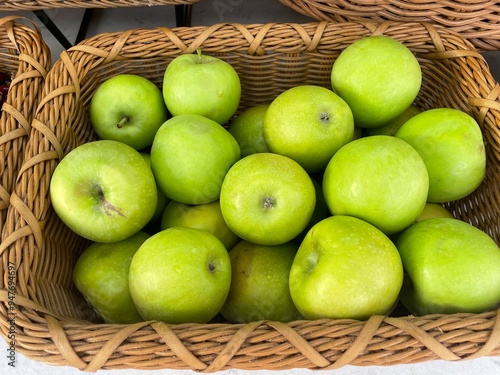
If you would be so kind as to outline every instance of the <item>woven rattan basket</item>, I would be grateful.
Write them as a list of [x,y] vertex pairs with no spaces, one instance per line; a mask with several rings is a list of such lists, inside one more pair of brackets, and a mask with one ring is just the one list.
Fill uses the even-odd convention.
[[46,74],[51,66],[51,58],[50,51],[45,43],[37,26],[33,24],[29,26],[21,22],[28,21],[17,17],[5,17],[0,19],[0,71],[10,74],[12,79],[7,100],[2,109],[0,120],[0,234],[3,227],[7,213],[7,209],[19,168],[21,164],[25,147],[31,127],[31,122],[40,99]]
[[128,325],[101,324],[71,282],[72,267],[87,242],[67,229],[51,209],[48,190],[51,176],[59,160],[77,145],[96,139],[88,118],[89,100],[99,84],[108,77],[121,73],[139,74],[161,84],[165,67],[176,56],[201,49],[206,53],[214,54],[234,65],[241,78],[243,92],[240,110],[256,104],[269,102],[286,88],[306,83],[329,87],[332,63],[341,50],[360,37],[383,33],[404,43],[418,56],[423,72],[423,86],[416,103],[424,109],[446,106],[464,110],[476,118],[482,129],[487,147],[487,173],[484,182],[473,195],[449,206],[456,217],[468,221],[487,232],[499,243],[500,127],[500,87],[492,77],[483,58],[467,40],[443,27],[417,23],[321,23],[301,24],[218,24],[207,27],[141,29],[97,35],[63,53],[47,76],[40,106],[34,121],[20,174],[12,197],[1,245],[0,318],[2,334],[6,337],[14,325],[16,350],[29,358],[54,365],[69,365],[88,372],[103,369],[187,369],[206,372],[230,369],[253,369],[284,370],[293,368],[330,369],[347,365],[395,365],[442,359],[450,361],[500,355],[500,310],[477,314],[466,314],[392,317],[374,316],[367,321],[345,320],[295,321],[287,324],[269,321],[263,321],[246,324],[231,324],[220,321],[203,324],[169,325],[151,321]]
[[500,50],[500,2],[485,0],[440,0],[436,1],[424,0],[356,0],[352,1],[340,0],[278,0],[283,4],[303,14],[316,20],[341,21],[361,21],[374,20],[379,21],[388,20],[401,21],[430,22],[443,25],[452,30],[459,32],[465,37],[471,40],[479,51]]

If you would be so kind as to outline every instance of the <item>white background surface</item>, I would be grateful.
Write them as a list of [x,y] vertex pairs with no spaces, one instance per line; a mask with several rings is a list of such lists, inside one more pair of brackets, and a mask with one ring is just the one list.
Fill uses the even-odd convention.
[[[357,366],[345,366],[336,370],[330,370],[316,371],[301,369],[282,371],[276,371],[256,370],[252,371],[234,370],[220,371],[216,375],[306,375],[310,374],[325,375],[496,375],[500,374],[500,357],[484,357],[476,360],[460,362],[430,361],[419,364],[406,365],[361,367]],[[84,373],[75,368],[63,366],[48,366],[43,363],[31,361],[19,355],[15,368],[9,367],[6,363],[7,359],[0,358],[0,370],[3,375],[78,375]],[[95,374],[108,375],[137,375],[146,373],[152,375],[194,375],[198,372],[186,370],[130,370],[98,370]]]
[[[193,6],[192,25],[207,25],[220,22],[260,23],[269,22],[307,22],[309,19],[284,6],[276,0],[204,0]],[[320,371],[326,375],[359,375],[363,374],[406,375],[464,374],[471,375],[500,375],[500,357],[485,357],[478,359],[458,362],[432,361],[418,364],[381,367],[377,366],[367,367],[346,366],[336,370]],[[123,30],[138,27],[175,26],[173,7],[153,7],[95,10],[92,23],[88,31],[87,36],[103,32]],[[10,368],[6,343],[0,339],[0,374],[5,375],[15,374],[30,375],[40,374],[61,375],[81,374],[80,370],[70,367],[49,366],[44,363],[30,360],[17,352],[15,366]],[[74,40],[83,13],[82,9],[67,9],[65,10],[47,10],[48,14],[70,40]],[[309,370],[298,369],[291,371],[249,371],[229,370],[218,373],[224,375],[272,375],[284,374],[295,375],[316,373]],[[47,30],[42,27],[44,39],[51,48],[53,60],[57,59],[62,49],[60,45]],[[489,53],[485,55],[495,76],[500,77],[500,59],[497,53]],[[147,371],[129,370],[98,370],[97,374],[122,375],[135,375]],[[192,371],[176,370],[147,370],[152,374],[185,375],[196,374]],[[27,17],[40,24],[37,18],[30,12],[17,12],[16,14]],[[5,12],[0,12],[0,17],[9,15]]]

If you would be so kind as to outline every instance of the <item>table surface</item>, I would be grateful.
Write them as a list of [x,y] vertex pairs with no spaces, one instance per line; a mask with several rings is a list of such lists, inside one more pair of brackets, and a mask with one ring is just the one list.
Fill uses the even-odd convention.
[[[269,22],[307,22],[311,20],[295,12],[277,1],[261,0],[246,1],[242,0],[205,0],[193,6],[192,25],[207,25],[220,22],[262,23]],[[387,375],[449,374],[466,375],[476,374],[485,375],[500,375],[500,357],[484,357],[479,359],[456,362],[442,361],[438,360],[408,365],[358,367],[354,366],[345,366],[336,370],[322,371],[321,374],[334,375],[382,374]],[[88,36],[103,32],[123,30],[137,27],[174,26],[175,20],[173,7],[140,7],[133,10],[129,8],[98,10],[88,30]],[[58,375],[68,375],[82,373],[75,368],[50,366],[44,363],[28,359],[20,353],[16,353],[14,367],[10,366],[7,356],[7,346],[4,340],[0,340],[0,373],[4,375],[12,374],[35,375],[45,374]],[[83,9],[54,9],[47,12],[58,25],[68,38],[74,38],[83,13]],[[311,374],[310,370],[297,369],[290,371],[257,371],[227,370],[220,374],[243,375],[274,375],[278,373],[285,373],[290,375]],[[44,39],[51,49],[54,61],[63,49],[48,31],[42,28]],[[488,59],[492,72],[500,77],[500,53],[488,53]],[[113,375],[136,375],[144,371],[132,370],[99,370],[98,373]],[[151,374],[192,375],[196,372],[184,370],[150,370]],[[31,12],[22,11],[14,13],[38,21]],[[0,12],[0,17],[13,14],[12,12]]]

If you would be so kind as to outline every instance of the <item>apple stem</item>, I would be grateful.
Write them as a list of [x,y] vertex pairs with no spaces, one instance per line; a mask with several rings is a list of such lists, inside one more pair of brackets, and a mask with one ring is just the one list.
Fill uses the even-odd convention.
[[201,50],[199,47],[196,51],[198,59],[197,59],[199,64],[202,64],[203,63],[203,59]]
[[121,120],[117,123],[117,126],[120,130],[123,126],[124,125],[130,121],[128,120],[130,120],[128,116],[123,116]]

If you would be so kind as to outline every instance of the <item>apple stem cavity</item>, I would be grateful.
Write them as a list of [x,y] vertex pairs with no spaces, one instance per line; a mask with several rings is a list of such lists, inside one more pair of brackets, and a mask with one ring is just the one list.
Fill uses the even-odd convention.
[[262,207],[266,209],[270,209],[273,208],[274,204],[275,203],[273,198],[269,197],[267,197],[263,200]]
[[216,268],[214,264],[210,263],[208,263],[208,269],[210,273],[214,273],[214,272]]
[[330,118],[330,115],[327,113],[321,113],[320,116],[320,120],[322,123],[326,123],[329,122]]
[[202,53],[201,49],[197,49],[196,52],[195,64],[208,64],[215,63],[219,60],[217,59],[213,59],[210,57],[202,55]]
[[314,269],[315,269],[318,262],[319,255],[318,254],[315,250],[314,252],[311,252],[307,259],[307,266],[305,269],[307,274],[308,274],[312,273]]
[[97,185],[96,184],[95,190],[99,203],[102,208],[104,212],[107,216],[111,216],[115,214],[122,217],[126,217],[121,211],[121,210],[116,207],[109,202],[106,198],[103,190],[101,186]]
[[117,128],[121,129],[123,126],[127,124],[130,120],[129,116],[124,115],[121,119],[117,124]]

